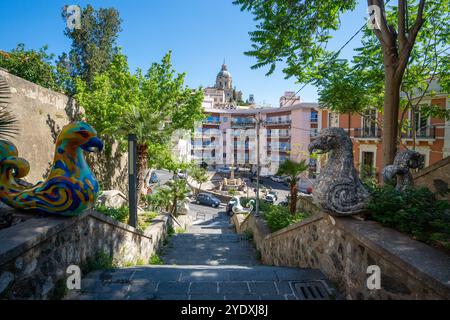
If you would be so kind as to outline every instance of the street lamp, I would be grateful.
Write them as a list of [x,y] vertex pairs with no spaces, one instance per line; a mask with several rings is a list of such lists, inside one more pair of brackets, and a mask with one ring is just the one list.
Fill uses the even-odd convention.
[[128,172],[129,180],[128,178],[129,188],[128,192],[129,206],[129,225],[137,228],[137,194],[136,190],[137,184],[137,178],[136,173],[137,169],[136,160],[136,145],[137,139],[135,134],[128,134]]

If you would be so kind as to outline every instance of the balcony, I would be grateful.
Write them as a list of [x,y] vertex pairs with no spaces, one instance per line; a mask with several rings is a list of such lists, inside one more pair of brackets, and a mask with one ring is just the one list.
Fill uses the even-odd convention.
[[254,120],[250,120],[240,121],[232,120],[231,125],[232,128],[251,128],[255,127],[255,122]]
[[212,119],[205,119],[204,121],[203,119],[203,124],[208,125],[220,125],[221,123],[221,121],[220,120]]
[[382,135],[381,130],[382,129],[370,127],[365,127],[363,128],[355,128],[354,131],[354,137],[357,139],[380,139]]
[[[422,128],[421,128],[416,131],[416,139],[419,140],[432,140],[436,138],[436,127],[434,126],[427,126]],[[413,132],[411,128],[408,128],[407,132],[402,132],[401,137],[402,135],[402,139],[413,139]]]
[[272,119],[268,118],[266,122],[266,125],[290,125],[291,123],[291,119]]

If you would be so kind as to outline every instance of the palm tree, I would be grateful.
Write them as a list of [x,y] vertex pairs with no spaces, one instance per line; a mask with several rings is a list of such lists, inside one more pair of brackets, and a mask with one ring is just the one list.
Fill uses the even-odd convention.
[[9,87],[5,79],[0,76],[0,138],[12,137],[16,135],[18,131],[17,122],[17,118],[12,114],[10,110],[7,109],[7,105],[9,101],[10,95]]
[[168,183],[169,188],[172,199],[171,201],[172,205],[170,213],[174,216],[176,217],[177,215],[178,204],[179,204],[183,203],[186,199],[190,191],[187,185],[186,180],[182,179],[174,179]]
[[164,123],[161,122],[161,118],[156,112],[138,110],[137,108],[132,107],[123,119],[123,125],[118,129],[124,133],[132,133],[136,135],[137,141],[136,147],[137,149],[136,159],[137,163],[137,189],[138,195],[140,195],[144,186],[145,172],[148,166],[148,157],[149,147],[151,143],[162,143],[168,137],[164,130]]
[[305,160],[301,160],[300,162],[296,162],[288,159],[283,162],[280,166],[278,170],[277,175],[283,176],[287,176],[289,178],[290,196],[290,212],[293,216],[296,212],[297,192],[297,184],[298,176],[304,171],[308,170],[308,166]]
[[197,195],[200,192],[202,184],[208,181],[209,179],[206,170],[200,167],[195,164],[193,164],[189,171],[189,174],[196,183],[197,181],[198,187],[195,194]]

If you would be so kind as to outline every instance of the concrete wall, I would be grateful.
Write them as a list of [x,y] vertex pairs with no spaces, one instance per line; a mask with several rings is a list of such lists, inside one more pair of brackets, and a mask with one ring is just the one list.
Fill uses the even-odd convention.
[[[339,289],[347,299],[450,299],[450,256],[393,230],[385,228],[374,222],[362,221],[351,218],[334,218],[326,214],[319,214],[274,233],[270,234],[263,220],[252,215],[232,217],[238,233],[251,232],[264,264],[270,265],[320,269]],[[369,290],[366,283],[368,276],[366,268],[371,265],[378,265],[381,271],[381,290]]]
[[[450,201],[450,156],[432,165],[421,170],[414,175],[414,182],[416,186],[426,187],[434,192],[441,193],[443,195],[439,197]],[[447,190],[446,194],[443,193]]]
[[[179,228],[169,216],[158,216],[151,225],[143,232],[93,211],[89,211],[78,217],[73,218],[39,217],[33,217],[21,223],[0,231],[0,299],[47,299],[52,297],[59,283],[65,284],[66,270],[69,265],[76,265],[81,266],[89,258],[94,258],[97,253],[101,252],[110,255],[117,266],[133,265],[140,261],[147,264],[151,256],[159,247],[166,236],[169,224]],[[190,223],[187,216],[180,216],[178,220],[184,228]]]
[[[19,134],[11,141],[18,147],[19,155],[30,163],[30,173],[23,179],[31,183],[36,183],[46,177],[52,164],[56,139],[62,127],[80,116],[83,111],[72,99],[65,95],[42,87],[11,74],[0,68],[0,77],[4,78],[9,86],[11,97],[8,107],[18,119]],[[126,192],[126,164],[127,160],[113,140],[104,142],[113,146],[110,155],[105,152],[99,155],[89,155],[87,159],[100,183],[103,190],[116,189]]]

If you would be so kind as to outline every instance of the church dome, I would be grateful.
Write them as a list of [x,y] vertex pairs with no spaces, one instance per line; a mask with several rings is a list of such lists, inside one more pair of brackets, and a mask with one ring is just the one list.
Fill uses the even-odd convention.
[[223,64],[220,72],[218,73],[218,77],[222,77],[231,78],[231,74],[230,73],[227,69],[227,65],[225,64]]

